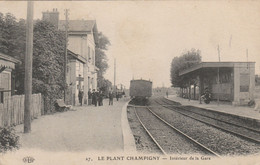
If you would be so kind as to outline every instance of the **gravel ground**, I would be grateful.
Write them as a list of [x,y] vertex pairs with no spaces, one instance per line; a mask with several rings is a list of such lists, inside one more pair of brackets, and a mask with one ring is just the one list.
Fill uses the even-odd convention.
[[[207,125],[190,118],[182,115],[178,113],[163,107],[158,107],[156,108],[152,108],[152,110],[171,124],[190,136],[194,139],[203,144],[212,150],[216,152],[221,155],[242,155],[255,154],[259,153],[260,149],[260,145],[250,142],[247,141],[220,130]],[[152,102],[151,106],[155,105],[159,104]]]
[[[260,131],[245,127],[246,126],[239,126],[242,124],[237,125],[233,122],[232,118],[235,118],[228,115],[227,116],[221,115],[215,115],[217,116],[213,115],[218,113],[206,110],[200,110],[190,107],[169,107],[169,106],[166,108],[171,109],[180,112],[181,114],[185,114],[194,118],[213,125],[217,127],[223,128],[226,130],[240,134],[257,140],[260,141]],[[165,102],[163,103],[167,102],[165,101],[161,99],[160,101]]]
[[138,120],[134,112],[134,108],[132,107],[128,107],[127,110],[127,115],[130,127],[134,136],[135,136],[136,148],[138,152],[145,153],[160,153],[160,151],[156,145],[145,131],[144,129]]
[[195,144],[194,144],[165,124],[162,122],[156,117],[146,108],[136,108],[136,110],[141,120],[152,135],[165,151],[168,154],[195,154],[193,153],[200,154],[206,154]]
[[[256,130],[260,131],[260,127],[256,123],[249,121],[246,119],[242,119],[229,114],[217,112],[209,110],[196,107],[190,106],[181,106],[182,110],[192,111],[197,113],[200,114],[214,118],[219,119],[223,121],[227,121],[234,124],[240,125],[241,127],[245,127],[252,128]],[[168,104],[181,105],[180,103],[172,101],[165,99],[160,99],[165,103],[163,104]]]
[[242,127],[233,125],[216,120],[203,116],[200,115],[195,113],[184,111],[180,109],[181,110],[177,110],[180,111],[185,114],[190,115],[195,118],[203,121],[220,127],[226,129],[226,130],[235,132],[252,138],[256,139],[260,141],[260,136],[259,132],[257,132],[250,130],[247,129]]

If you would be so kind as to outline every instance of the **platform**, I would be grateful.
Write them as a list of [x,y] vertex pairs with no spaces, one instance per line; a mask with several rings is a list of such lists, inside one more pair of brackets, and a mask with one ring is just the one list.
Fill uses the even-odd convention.
[[220,101],[219,106],[216,101],[213,101],[209,103],[211,104],[206,104],[202,102],[202,104],[200,104],[198,100],[190,100],[179,97],[175,95],[169,95],[167,99],[175,101],[180,103],[183,105],[195,106],[196,107],[203,108],[215,111],[226,113],[234,115],[239,116],[246,118],[250,118],[255,120],[259,120],[260,122],[260,114],[259,112],[254,110],[254,108],[252,108],[244,106],[236,106],[229,104],[225,102],[221,102]]
[[23,134],[23,125],[16,126],[16,131],[20,137],[20,141],[22,145],[21,149],[18,151],[29,150],[38,150],[50,152],[102,152],[106,153],[135,151],[135,146],[134,139],[129,126],[126,114],[126,110],[128,99],[122,99],[118,101],[114,100],[114,106],[108,106],[108,100],[104,99],[104,106],[75,106],[69,111],[60,113],[56,113],[52,115],[46,115],[34,120],[31,125],[33,130],[28,134]]

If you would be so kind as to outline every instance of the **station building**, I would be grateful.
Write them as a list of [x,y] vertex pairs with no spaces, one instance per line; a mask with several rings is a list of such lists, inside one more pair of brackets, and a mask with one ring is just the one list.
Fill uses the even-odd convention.
[[203,62],[198,64],[180,72],[179,75],[183,77],[187,88],[181,88],[181,95],[184,97],[189,99],[200,100],[201,96],[207,87],[211,93],[213,100],[227,101],[232,103],[234,105],[240,105],[247,104],[249,101],[254,99],[255,79],[255,62]]

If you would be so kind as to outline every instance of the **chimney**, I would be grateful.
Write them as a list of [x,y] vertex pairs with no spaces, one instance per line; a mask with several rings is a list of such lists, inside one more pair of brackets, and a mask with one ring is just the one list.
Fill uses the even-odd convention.
[[42,12],[43,16],[42,14],[42,20],[47,21],[51,23],[58,29],[59,19],[59,13],[57,9],[58,8],[53,8],[53,10],[49,12],[50,11]]

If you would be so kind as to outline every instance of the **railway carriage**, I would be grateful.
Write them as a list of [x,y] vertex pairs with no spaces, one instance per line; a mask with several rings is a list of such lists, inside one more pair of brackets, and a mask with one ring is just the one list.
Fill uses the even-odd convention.
[[130,97],[135,100],[136,103],[140,105],[144,104],[148,104],[147,103],[148,98],[152,96],[152,82],[147,80],[143,80],[141,79],[139,80],[131,80],[130,83]]

